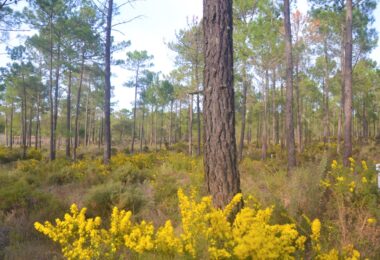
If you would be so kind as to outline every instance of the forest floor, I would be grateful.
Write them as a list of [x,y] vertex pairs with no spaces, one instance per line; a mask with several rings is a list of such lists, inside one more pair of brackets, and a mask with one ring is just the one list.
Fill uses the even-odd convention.
[[[81,159],[76,162],[67,161],[62,153],[55,162],[50,162],[45,158],[47,151],[28,150],[28,159],[20,160],[22,150],[0,147],[0,259],[62,259],[61,247],[34,229],[34,222],[53,221],[63,217],[74,202],[79,208],[87,207],[87,217],[99,216],[103,219],[108,219],[114,207],[131,211],[135,222],[145,220],[156,227],[165,225],[166,220],[171,219],[175,232],[179,232],[182,220],[179,207],[178,190],[182,189],[185,194],[196,194],[194,199],[199,199],[207,195],[204,183],[202,158],[185,156],[186,144],[175,144],[170,151],[151,152],[129,155],[115,149],[110,166],[103,166],[100,153],[95,147],[86,148],[79,152]],[[298,232],[306,237],[312,237],[311,219],[319,219],[322,224],[318,252],[336,252],[343,257],[349,245],[359,252],[362,258],[380,259],[380,193],[377,187],[376,163],[380,163],[380,145],[369,144],[355,148],[350,168],[342,168],[336,149],[336,144],[313,143],[309,145],[297,158],[299,166],[289,174],[286,169],[286,157],[280,146],[272,146],[268,152],[268,159],[264,161],[260,160],[261,150],[253,145],[245,147],[244,157],[239,166],[243,196],[254,200],[258,208],[272,208],[270,223],[284,224],[289,223],[294,224]],[[300,258],[312,258],[316,256],[313,239],[307,239],[305,251],[294,255]],[[179,259],[179,255],[159,256],[158,259]],[[146,259],[152,258],[126,253],[133,258]],[[196,256],[203,258],[211,258],[207,255],[197,252]]]

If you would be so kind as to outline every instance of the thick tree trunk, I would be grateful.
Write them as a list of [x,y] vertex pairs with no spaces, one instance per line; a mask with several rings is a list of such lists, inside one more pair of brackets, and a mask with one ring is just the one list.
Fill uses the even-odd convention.
[[242,70],[243,86],[242,106],[242,115],[241,113],[242,121],[241,131],[240,140],[238,153],[238,159],[239,161],[242,160],[243,156],[244,140],[245,136],[246,120],[246,110],[248,84],[250,84],[248,82],[246,70],[246,65],[244,61]]
[[240,192],[240,179],[237,164],[237,157],[235,133],[234,95],[233,80],[233,53],[232,30],[233,26],[232,19],[232,0],[204,0],[203,5],[204,55],[205,59],[204,80],[204,162],[205,175],[208,192],[212,195],[214,205],[218,208],[223,208],[230,202],[234,195]]
[[112,21],[113,7],[113,0],[108,0],[107,21],[106,34],[105,57],[105,83],[104,106],[105,129],[104,133],[105,143],[103,161],[104,159],[104,164],[108,164],[110,160],[111,156],[111,133],[110,118],[110,114],[111,84],[110,77],[111,79],[111,43],[112,45],[111,38]]
[[72,73],[70,69],[69,73],[69,77],[67,95],[67,105],[66,124],[66,158],[69,159],[71,158],[71,97],[72,77]]
[[344,86],[344,114],[345,118],[344,125],[344,148],[343,163],[347,168],[350,164],[349,159],[352,154],[352,0],[346,0],[346,29],[345,52],[345,57]]
[[294,131],[293,116],[293,72],[292,49],[291,33],[290,16],[290,11],[289,0],[284,0],[284,15],[285,37],[286,73],[286,143],[288,154],[288,168],[290,169],[296,166],[295,145]]
[[55,73],[55,78],[54,97],[54,121],[53,119],[54,125],[54,148],[55,152],[57,150],[57,146],[56,142],[57,138],[57,130],[58,116],[59,98],[58,100],[59,92],[59,88],[60,68],[60,63],[61,49],[60,44],[58,44],[57,49],[57,67]]

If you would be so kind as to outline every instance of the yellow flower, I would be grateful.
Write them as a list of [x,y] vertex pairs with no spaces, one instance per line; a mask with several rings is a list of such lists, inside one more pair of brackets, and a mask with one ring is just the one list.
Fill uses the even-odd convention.
[[378,221],[374,218],[368,218],[367,221],[368,224],[373,224],[377,222]]
[[355,182],[353,180],[349,185],[349,190],[350,192],[354,192],[354,190],[356,186]]
[[345,178],[343,176],[339,176],[335,179],[339,182],[343,182]]
[[362,160],[361,162],[363,170],[365,171],[369,169],[368,168],[366,161]]
[[362,177],[361,181],[363,182],[361,183],[367,183],[368,181],[366,177]]

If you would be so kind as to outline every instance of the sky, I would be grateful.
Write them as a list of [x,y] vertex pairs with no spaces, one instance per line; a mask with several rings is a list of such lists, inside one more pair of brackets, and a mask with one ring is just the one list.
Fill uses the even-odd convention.
[[[154,56],[154,66],[151,70],[160,71],[164,74],[169,73],[174,67],[174,61],[175,53],[167,48],[167,43],[174,41],[176,32],[187,27],[188,23],[194,16],[200,19],[202,15],[202,0],[140,0],[131,5],[125,5],[120,11],[119,15],[115,17],[113,23],[115,24],[140,16],[128,23],[116,27],[112,34],[115,38],[116,42],[124,40],[131,40],[131,46],[113,55],[114,59],[125,59],[127,51],[142,50],[146,50],[149,54]],[[112,75],[111,83],[115,88],[112,102],[116,102],[116,109],[126,108],[131,109],[134,97],[133,90],[122,86],[133,76],[131,72],[116,66],[112,66]],[[376,20],[374,26],[380,34],[380,2],[374,13]],[[309,8],[306,0],[297,0],[298,9],[304,14]],[[378,46],[369,56],[380,64],[380,47]],[[0,55],[0,65],[4,65],[4,55]],[[125,0],[115,0],[116,4],[123,2]],[[4,52],[3,46],[1,46],[0,53]]]

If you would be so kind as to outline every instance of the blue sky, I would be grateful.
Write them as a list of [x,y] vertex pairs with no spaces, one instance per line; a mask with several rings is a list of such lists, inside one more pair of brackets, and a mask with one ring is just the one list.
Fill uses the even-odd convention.
[[[117,31],[112,32],[116,41],[127,40],[131,40],[131,46],[126,50],[114,55],[114,58],[121,59],[125,59],[127,51],[140,50],[147,50],[149,54],[154,55],[154,70],[166,73],[173,69],[175,53],[168,49],[166,43],[175,40],[175,32],[179,30],[187,27],[187,20],[194,16],[201,17],[203,0],[141,0],[136,2],[131,6],[126,4],[114,20],[114,24],[141,15],[142,17],[125,24],[116,27]],[[130,72],[117,67],[112,67],[113,78],[112,79],[112,85],[115,86],[113,101],[117,101],[117,109],[124,108],[130,108],[134,97],[132,89],[128,89],[122,86],[132,76]],[[308,10],[307,0],[297,0],[297,5],[299,10],[304,13]],[[380,33],[380,2],[377,9],[374,13],[376,20],[375,27]],[[380,64],[380,47],[377,47],[370,56]],[[5,65],[4,55],[0,55],[0,66]],[[16,40],[12,40],[11,45],[17,45]],[[0,49],[0,53],[4,52],[4,44]],[[115,0],[116,3],[120,3],[124,0]]]

